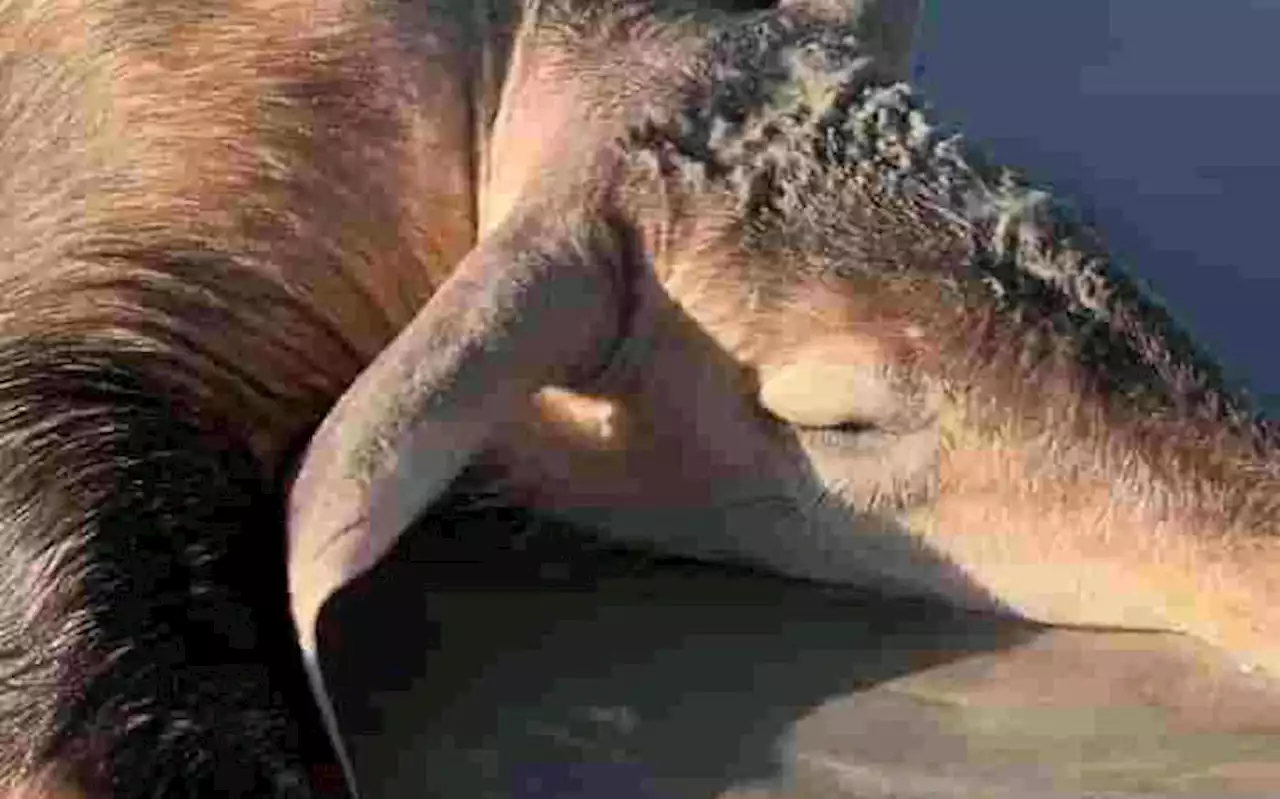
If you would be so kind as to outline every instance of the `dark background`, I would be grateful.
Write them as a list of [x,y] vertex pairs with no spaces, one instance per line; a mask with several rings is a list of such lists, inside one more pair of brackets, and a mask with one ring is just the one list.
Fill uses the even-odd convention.
[[1280,278],[1275,245],[1279,231],[1276,184],[1280,179],[1280,0],[927,0],[915,73],[944,121],[956,123],[1003,162],[1024,168],[1033,179],[1050,183],[1072,198],[1101,228],[1113,252],[1160,294],[1179,318],[1274,411],[1280,404],[1280,361],[1272,351],[1280,330]]

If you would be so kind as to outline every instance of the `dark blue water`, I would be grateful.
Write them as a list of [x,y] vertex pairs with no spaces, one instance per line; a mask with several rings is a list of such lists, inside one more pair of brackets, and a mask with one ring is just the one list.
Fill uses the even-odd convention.
[[1280,398],[1280,192],[1280,0],[962,0],[928,0],[916,80],[929,92],[942,119],[957,122],[998,157],[1071,194],[1104,232],[1112,249],[1166,300],[1172,309],[1229,369],[1276,409]]

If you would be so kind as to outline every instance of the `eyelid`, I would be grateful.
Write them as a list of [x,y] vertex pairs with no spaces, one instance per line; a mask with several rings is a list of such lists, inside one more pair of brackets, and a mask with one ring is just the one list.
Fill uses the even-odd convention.
[[805,361],[790,364],[777,370],[763,381],[757,397],[760,405],[785,422],[801,427],[828,428],[852,424],[872,425],[878,420],[891,417],[901,405],[901,399],[889,372],[876,364],[859,364]]

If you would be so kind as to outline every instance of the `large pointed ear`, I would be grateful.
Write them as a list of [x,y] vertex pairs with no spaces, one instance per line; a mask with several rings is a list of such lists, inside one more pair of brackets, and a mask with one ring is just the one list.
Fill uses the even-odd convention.
[[883,71],[882,78],[892,81],[909,80],[913,48],[923,0],[781,0],[778,8],[824,20],[837,25],[850,27],[876,54]]
[[601,367],[614,351],[621,320],[620,284],[624,269],[622,248],[604,225],[578,225],[570,237],[562,220],[547,224],[527,219],[505,225],[469,254],[413,321],[358,378],[326,417],[309,444],[290,492],[288,507],[288,574],[291,608],[312,686],[352,789],[354,785],[317,659],[316,626],[321,607],[331,595],[381,560],[421,511],[437,498],[486,442],[496,425],[515,416],[536,389],[550,383],[570,385],[579,377]]

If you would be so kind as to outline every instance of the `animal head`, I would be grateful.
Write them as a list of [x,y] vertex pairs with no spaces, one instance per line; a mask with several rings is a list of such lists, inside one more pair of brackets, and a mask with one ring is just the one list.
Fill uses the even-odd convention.
[[[788,463],[767,441],[788,441],[810,479],[781,480],[795,512],[787,525],[761,515],[767,543],[754,547],[750,516],[731,523],[742,555],[801,576],[899,583],[976,607],[1005,609],[1050,622],[1136,626],[1189,631],[1262,659],[1273,658],[1274,599],[1261,562],[1275,553],[1280,514],[1280,437],[1179,327],[1148,289],[1108,257],[1098,237],[1059,198],[982,157],[958,135],[937,128],[920,96],[904,84],[886,82],[864,42],[842,30],[782,16],[712,36],[681,104],[631,126],[621,145],[627,172],[624,206],[635,210],[660,292],[741,376],[739,400],[757,412],[753,421],[705,448],[732,454],[753,438],[761,442],[751,468]],[[713,431],[734,404],[726,392],[703,426]],[[687,391],[686,403],[708,401]]]
[[[497,181],[500,209],[525,207],[557,223],[537,228],[539,238],[578,238],[580,250],[623,278],[624,321],[602,335],[623,331],[608,370],[579,394],[542,392],[539,421],[500,454],[532,493],[619,536],[750,557],[804,576],[840,579],[909,574],[912,586],[986,606],[993,592],[1002,604],[1049,619],[1162,625],[1178,614],[1162,601],[1120,608],[1047,578],[1068,559],[1101,575],[1121,560],[1154,564],[1222,529],[1245,551],[1275,526],[1275,434],[1176,325],[1154,295],[1109,258],[1097,236],[1060,199],[979,155],[963,138],[936,126],[920,96],[879,63],[877,42],[795,6],[719,27],[708,35],[636,37],[630,48],[597,46],[580,31],[560,42],[546,77],[521,87],[552,130],[616,131],[617,144],[601,156],[580,145],[564,153],[505,149],[499,129],[497,171],[526,194],[519,202]],[[1116,527],[1140,529],[1141,551],[1123,553],[1106,542]],[[642,75],[653,88],[639,100],[605,89],[624,84],[619,75]],[[919,563],[880,564],[887,541]],[[543,95],[575,98],[568,112],[540,102]],[[974,579],[948,581],[924,561]],[[538,117],[516,116],[509,129],[528,129]],[[608,227],[625,229],[628,241],[597,234]],[[558,444],[553,435],[568,428],[578,432]],[[664,515],[700,523],[656,523]]]
[[[1275,554],[1277,439],[1143,287],[1111,261],[1089,229],[1048,193],[979,158],[960,138],[938,131],[915,92],[893,81],[864,40],[797,7],[718,27],[705,37],[697,26],[632,46],[565,48],[520,89],[534,118],[515,113],[508,126],[545,121],[553,135],[537,147],[496,148],[496,204],[486,238],[403,336],[358,380],[316,436],[293,495],[291,571],[303,630],[330,589],[369,567],[468,459],[485,458],[505,470],[508,495],[591,526],[610,537],[708,557],[735,558],[810,579],[868,582],[1048,621],[1187,631],[1278,667],[1275,591],[1259,563]],[[652,91],[633,88],[623,75],[639,75]]]

